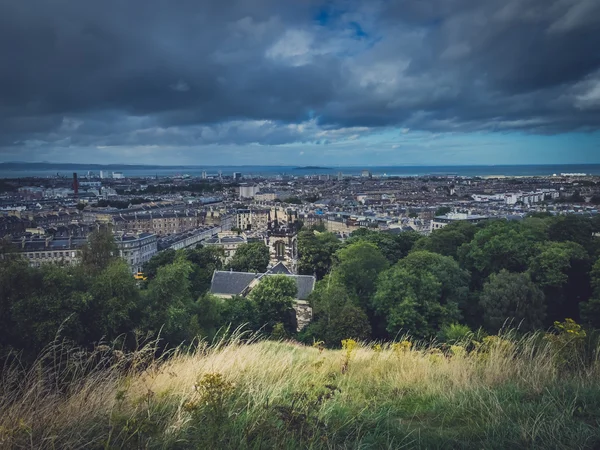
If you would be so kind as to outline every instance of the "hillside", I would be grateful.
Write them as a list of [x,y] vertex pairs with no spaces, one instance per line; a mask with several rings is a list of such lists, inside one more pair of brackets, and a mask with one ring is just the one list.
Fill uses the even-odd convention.
[[151,347],[126,355],[103,346],[87,357],[58,346],[51,350],[25,375],[15,368],[5,370],[0,389],[0,448],[182,448],[499,448],[597,448],[600,444],[600,363],[595,358],[584,362],[576,351],[581,344],[576,325],[574,330],[549,337],[534,333],[517,341],[495,337],[453,346],[429,347],[404,341],[385,346],[368,346],[349,341],[342,350],[330,350],[284,342],[263,341],[244,344],[236,340],[209,347],[203,344],[192,354],[176,353],[160,361],[154,359]]

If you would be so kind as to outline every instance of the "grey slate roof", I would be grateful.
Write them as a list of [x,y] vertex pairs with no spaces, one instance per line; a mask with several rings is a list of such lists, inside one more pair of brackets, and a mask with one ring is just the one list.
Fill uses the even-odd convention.
[[[316,279],[314,276],[306,275],[286,275],[295,279],[297,287],[297,292],[296,299],[301,300],[307,300],[310,294],[314,289]],[[268,274],[265,276],[273,276]]]
[[[265,276],[282,275],[269,273],[265,274],[260,274],[241,272],[219,271],[215,271],[212,279],[210,293],[220,295],[241,295],[248,285],[256,278]],[[296,299],[301,300],[306,300],[314,288],[316,280],[314,276],[304,275],[284,275],[294,278],[297,286],[297,292]]]
[[291,273],[289,269],[281,262],[280,262],[275,265],[275,266],[268,270],[268,273],[273,274],[280,274],[291,275]]
[[212,279],[210,292],[213,294],[224,295],[240,295],[244,290],[256,277],[260,276],[260,274],[241,272],[219,271],[215,271]]

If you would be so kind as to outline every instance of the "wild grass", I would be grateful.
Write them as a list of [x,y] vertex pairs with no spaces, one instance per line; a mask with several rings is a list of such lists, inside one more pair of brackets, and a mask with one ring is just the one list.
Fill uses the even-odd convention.
[[556,346],[538,333],[521,338],[493,338],[479,344],[465,343],[448,348],[425,343],[398,343],[394,345],[347,344],[343,350],[330,350],[287,342],[262,341],[238,335],[212,344],[201,343],[192,351],[177,350],[157,360],[152,343],[128,355],[105,345],[86,353],[55,343],[27,370],[15,360],[4,368],[0,385],[0,448],[57,449],[169,448],[336,449],[460,448],[497,449],[600,448],[600,364],[595,355],[580,365],[560,358]]

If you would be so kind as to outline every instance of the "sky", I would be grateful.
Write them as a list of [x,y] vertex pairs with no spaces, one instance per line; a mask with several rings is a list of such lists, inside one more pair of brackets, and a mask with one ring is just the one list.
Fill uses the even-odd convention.
[[36,161],[92,163],[227,165],[439,165],[600,163],[600,0],[218,0],[4,0],[0,4],[0,161]]

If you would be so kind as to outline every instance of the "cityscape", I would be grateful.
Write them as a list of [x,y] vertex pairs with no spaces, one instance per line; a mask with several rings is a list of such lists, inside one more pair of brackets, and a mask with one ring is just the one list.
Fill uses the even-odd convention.
[[199,178],[186,175],[170,177],[130,177],[124,172],[110,171],[88,172],[82,176],[4,179],[0,196],[0,231],[31,264],[38,267],[45,262],[77,263],[80,247],[85,245],[88,234],[101,226],[109,226],[115,236],[121,256],[125,258],[134,274],[140,272],[155,253],[168,249],[192,248],[199,244],[223,246],[227,260],[234,256],[236,243],[259,241],[271,246],[269,268],[283,263],[290,273],[297,273],[297,251],[294,240],[299,227],[285,238],[285,251],[276,251],[270,225],[276,221],[281,225],[321,226],[343,240],[361,227],[392,235],[412,230],[425,236],[457,220],[475,223],[495,219],[518,221],[533,213],[548,213],[554,215],[574,214],[589,217],[597,216],[600,203],[600,176],[583,173],[554,173],[549,176],[474,176],[438,175],[406,177],[374,176],[368,168],[355,175],[334,174],[247,176],[242,172],[214,173],[204,170]]
[[600,0],[58,0],[1,0],[0,5],[0,450],[17,450],[221,450],[409,450],[600,449]]

